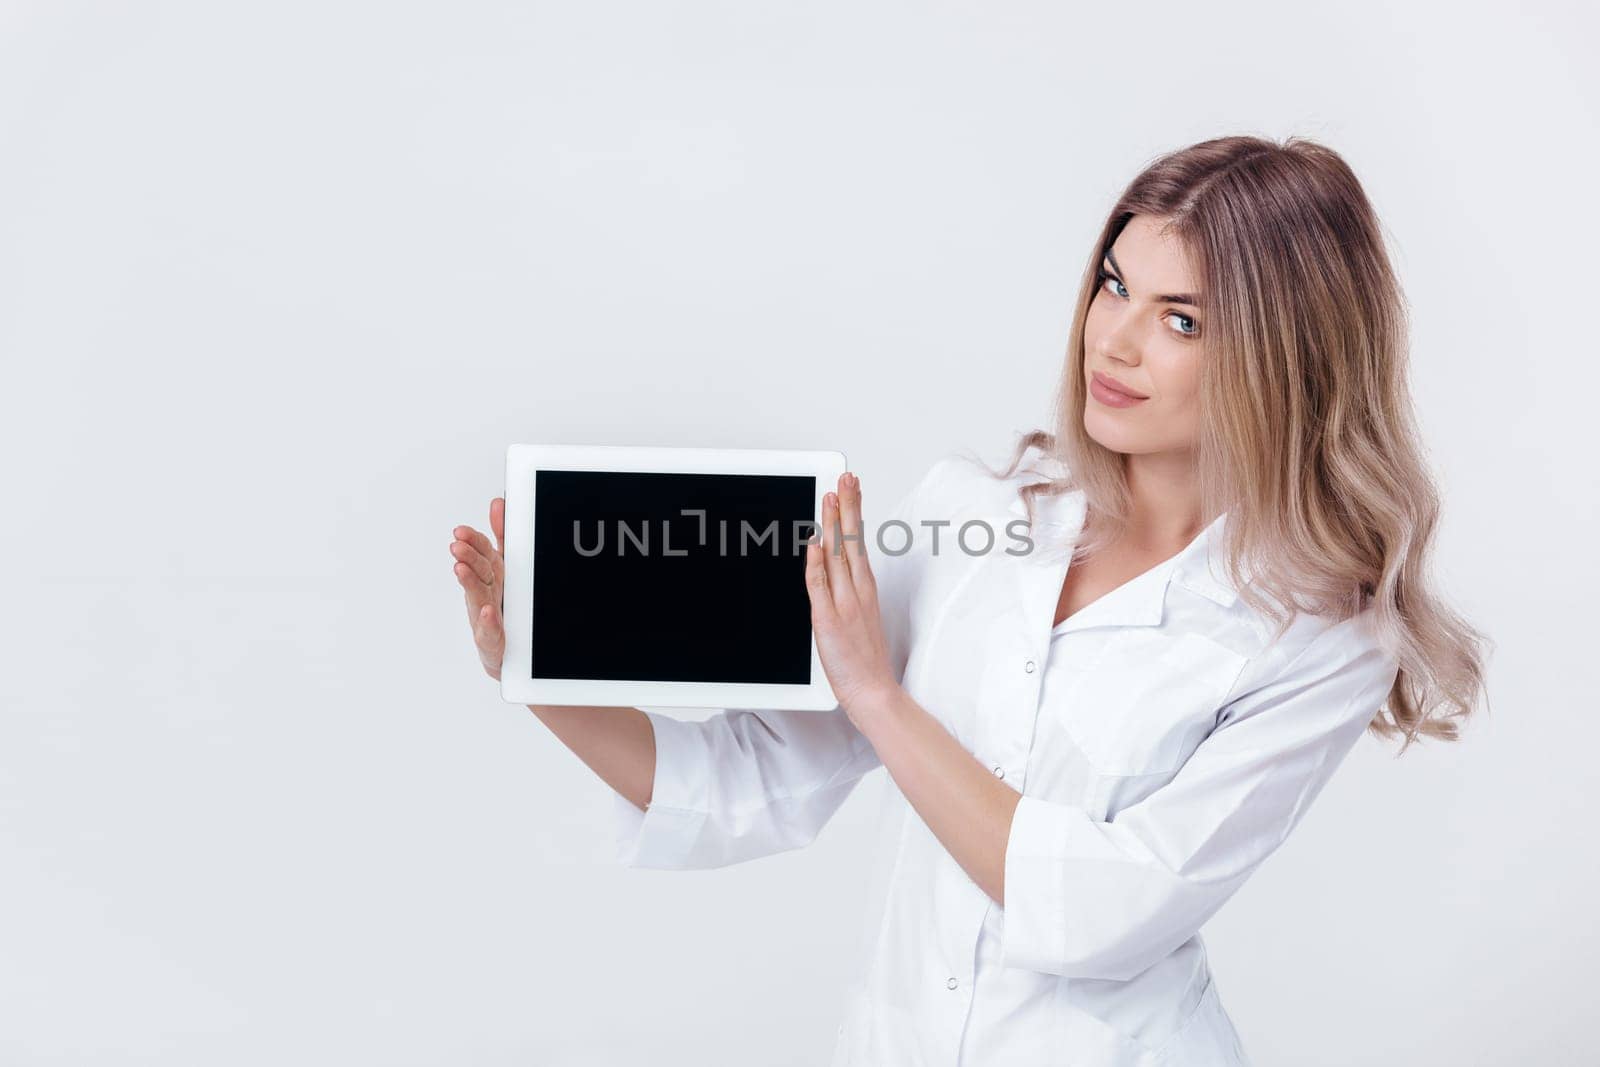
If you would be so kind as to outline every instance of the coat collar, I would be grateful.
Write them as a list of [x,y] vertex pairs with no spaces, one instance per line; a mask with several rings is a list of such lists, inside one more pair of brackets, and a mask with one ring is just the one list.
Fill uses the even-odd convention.
[[[1159,626],[1163,620],[1169,585],[1174,582],[1224,607],[1231,607],[1238,599],[1238,589],[1227,580],[1221,551],[1228,513],[1219,515],[1180,552],[1097,599],[1058,626],[1050,627],[1065,574],[1067,552],[1049,551],[1040,540],[1076,546],[1086,515],[1086,495],[1079,489],[1035,500],[1035,551],[1019,558],[1023,565],[1016,568],[1023,595],[1023,608],[1030,626],[1036,623],[1043,630],[1059,634],[1103,626]],[[1025,519],[1027,510],[1019,494],[1014,494],[1009,511]]]

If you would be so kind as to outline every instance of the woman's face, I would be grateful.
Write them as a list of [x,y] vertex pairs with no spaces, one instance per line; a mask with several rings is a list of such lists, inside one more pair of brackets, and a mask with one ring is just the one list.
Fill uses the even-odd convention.
[[[1175,239],[1160,234],[1161,221],[1136,214],[1121,232],[1100,266],[1102,277],[1088,310],[1084,331],[1085,431],[1102,446],[1125,455],[1193,450],[1198,437],[1200,372],[1202,351],[1199,291],[1182,248]],[[1108,380],[1112,387],[1126,389],[1143,400],[1108,391],[1100,383]]]

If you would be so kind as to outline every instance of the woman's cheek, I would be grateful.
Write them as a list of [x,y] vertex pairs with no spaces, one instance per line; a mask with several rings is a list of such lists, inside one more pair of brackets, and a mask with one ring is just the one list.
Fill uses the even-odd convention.
[[1191,447],[1198,436],[1200,403],[1198,388],[1191,388],[1172,397],[1172,405],[1166,413],[1164,421],[1172,428],[1176,438],[1175,445],[1181,447]]

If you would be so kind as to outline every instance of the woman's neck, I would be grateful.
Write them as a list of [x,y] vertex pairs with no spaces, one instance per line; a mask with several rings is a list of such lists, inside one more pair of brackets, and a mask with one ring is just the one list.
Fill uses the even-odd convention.
[[1125,455],[1124,464],[1131,500],[1126,537],[1137,545],[1159,551],[1181,548],[1191,542],[1204,527],[1194,453],[1186,451]]

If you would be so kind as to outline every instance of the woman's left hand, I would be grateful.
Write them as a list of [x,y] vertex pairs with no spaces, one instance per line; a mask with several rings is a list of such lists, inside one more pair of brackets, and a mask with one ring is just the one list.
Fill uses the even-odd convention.
[[881,706],[899,686],[892,670],[877,597],[876,585],[866,554],[859,481],[849,472],[840,477],[837,493],[824,494],[821,540],[807,546],[806,573],[813,628],[825,673],[841,706],[859,727],[863,715]]

